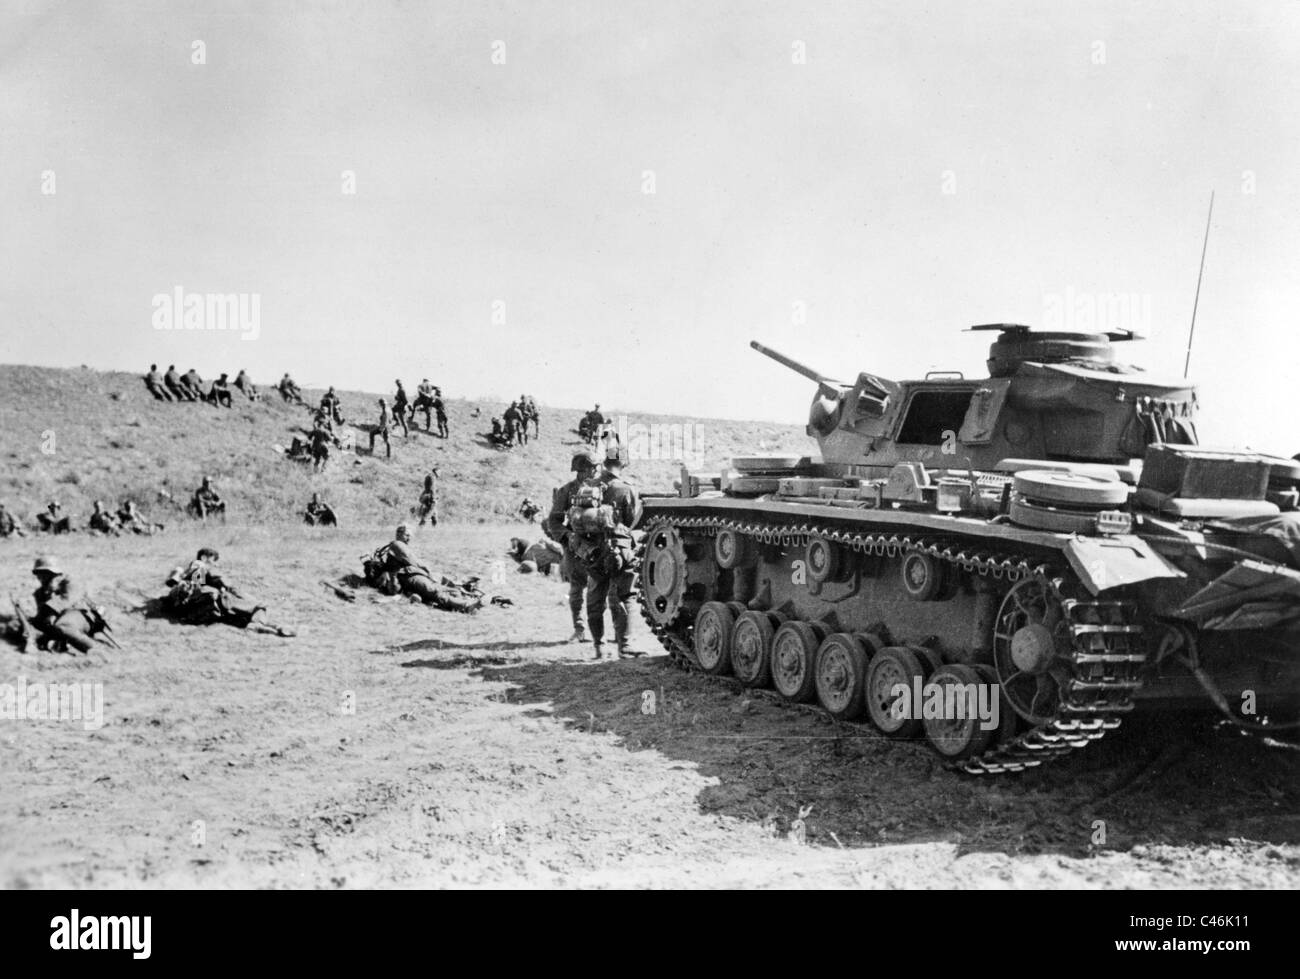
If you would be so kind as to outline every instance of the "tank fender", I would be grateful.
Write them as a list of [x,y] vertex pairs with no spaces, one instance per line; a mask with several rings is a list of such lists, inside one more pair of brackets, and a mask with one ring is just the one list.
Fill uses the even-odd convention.
[[1186,578],[1185,574],[1153,549],[1146,541],[1134,535],[1118,535],[1097,538],[1075,536],[1064,545],[1064,551],[1071,567],[1092,594],[1096,595],[1109,589],[1159,578]]

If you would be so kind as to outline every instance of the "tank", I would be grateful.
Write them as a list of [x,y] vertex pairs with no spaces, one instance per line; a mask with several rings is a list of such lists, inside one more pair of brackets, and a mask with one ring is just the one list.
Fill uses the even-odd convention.
[[901,382],[861,372],[852,381],[834,379],[754,342],[751,346],[816,384],[806,428],[820,455],[736,457],[721,475],[682,473],[674,494],[645,494],[637,589],[644,618],[678,663],[821,707],[837,719],[873,725],[890,738],[926,740],[952,767],[973,775],[1021,771],[1086,746],[1119,727],[1132,710],[1217,711],[1245,731],[1278,732],[1292,728],[1300,700],[1300,462],[1256,453],[1208,449],[1197,444],[1197,391],[1187,380],[1158,378],[1121,361],[1116,351],[1132,334],[1046,333],[1013,323],[972,327],[995,334],[984,379],[944,371]]

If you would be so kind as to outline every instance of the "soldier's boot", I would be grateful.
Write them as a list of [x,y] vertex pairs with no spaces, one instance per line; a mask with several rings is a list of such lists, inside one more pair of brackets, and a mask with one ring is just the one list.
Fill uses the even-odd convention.
[[580,624],[575,623],[574,630],[568,640],[570,642],[586,642],[586,635],[584,627]]
[[599,640],[594,643],[594,658],[600,661],[603,657],[603,649],[602,644]]

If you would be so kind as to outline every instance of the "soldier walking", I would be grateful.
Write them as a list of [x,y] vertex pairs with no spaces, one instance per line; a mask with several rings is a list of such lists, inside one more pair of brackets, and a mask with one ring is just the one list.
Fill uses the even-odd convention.
[[393,397],[392,408],[395,422],[402,428],[404,437],[409,438],[409,430],[406,415],[410,406],[408,396],[400,379],[395,380],[396,391]]

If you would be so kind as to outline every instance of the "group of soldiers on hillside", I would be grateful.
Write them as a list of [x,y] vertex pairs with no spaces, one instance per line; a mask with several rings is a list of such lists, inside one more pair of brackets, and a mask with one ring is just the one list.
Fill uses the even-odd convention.
[[[124,499],[116,511],[111,510],[100,500],[93,501],[93,510],[85,525],[89,531],[114,536],[127,532],[143,535],[150,535],[163,531],[164,525],[146,519],[131,499]],[[71,533],[76,529],[71,517],[63,512],[61,504],[52,499],[35,518],[35,530],[42,533],[55,534]],[[10,512],[4,504],[0,502],[0,538],[23,537],[28,534],[21,522]]]
[[227,373],[221,373],[217,379],[207,385],[192,367],[184,375],[177,372],[175,365],[170,365],[165,373],[160,373],[156,364],[152,364],[143,378],[146,387],[156,400],[172,402],[203,402],[228,408],[233,407],[232,387],[250,401],[260,401],[260,394],[245,370],[241,369],[232,383]]
[[540,414],[534,397],[522,394],[519,399],[511,402],[501,416],[493,417],[491,421],[492,430],[488,437],[490,442],[497,448],[512,448],[517,445],[526,445],[530,439],[529,428],[531,424],[533,439],[540,435]]

